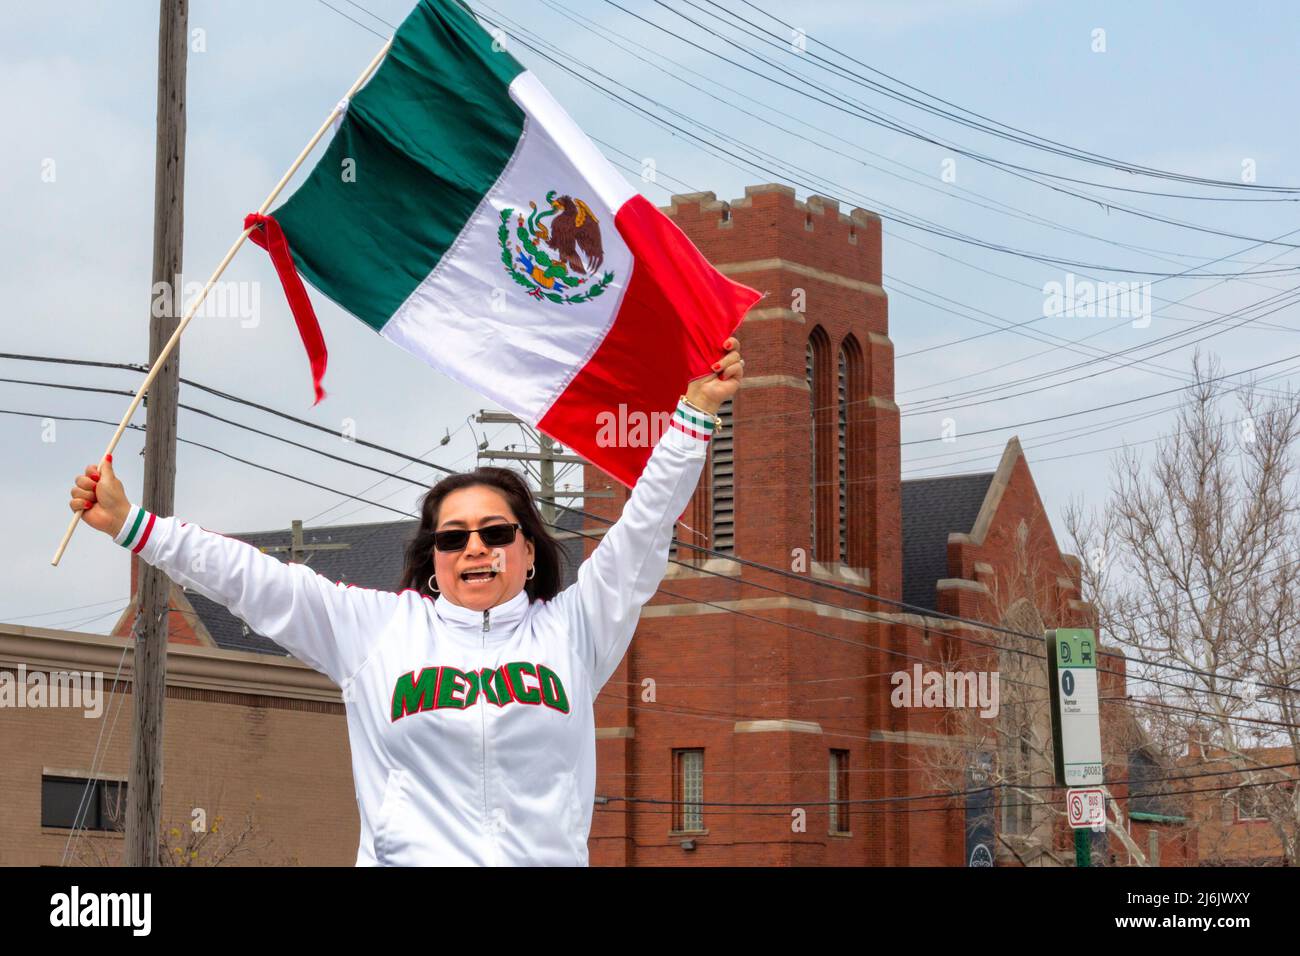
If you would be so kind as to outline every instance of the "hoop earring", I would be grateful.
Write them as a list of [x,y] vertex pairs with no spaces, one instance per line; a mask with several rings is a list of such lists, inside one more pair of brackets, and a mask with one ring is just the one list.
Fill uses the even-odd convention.
[[535,566],[530,566],[529,570],[526,576],[526,580],[532,580],[535,576],[536,570]]
[[436,573],[430,575],[427,581],[427,585],[430,591],[436,594],[441,593],[435,583]]

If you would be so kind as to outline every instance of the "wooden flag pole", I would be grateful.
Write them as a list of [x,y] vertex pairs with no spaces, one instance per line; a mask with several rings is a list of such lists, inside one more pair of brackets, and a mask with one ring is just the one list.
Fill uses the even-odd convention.
[[[234,242],[186,313],[155,361],[144,381],[135,395],[101,458],[101,467],[106,459],[114,450],[141,401],[176,345],[188,324],[253,229],[247,227]],[[327,118],[274,188],[257,211],[263,216],[330,127],[335,118],[371,75],[388,52],[392,44],[391,38],[375,56]],[[50,564],[57,566],[83,514],[85,509],[74,513]]]

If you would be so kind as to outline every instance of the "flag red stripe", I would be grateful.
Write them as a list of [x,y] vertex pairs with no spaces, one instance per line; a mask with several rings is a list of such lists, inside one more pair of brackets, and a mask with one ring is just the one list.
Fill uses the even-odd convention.
[[[651,440],[629,448],[624,441],[607,447],[599,445],[598,415],[606,411],[621,421],[636,413],[653,422],[653,413],[672,412],[690,380],[712,372],[711,366],[724,354],[722,344],[739,326],[746,312],[762,295],[721,275],[676,225],[639,193],[617,210],[614,224],[634,256],[634,269],[613,325],[590,359],[539,422],[541,430],[583,456],[626,486],[633,486],[652,450]],[[634,434],[649,435],[651,430],[645,427]]]

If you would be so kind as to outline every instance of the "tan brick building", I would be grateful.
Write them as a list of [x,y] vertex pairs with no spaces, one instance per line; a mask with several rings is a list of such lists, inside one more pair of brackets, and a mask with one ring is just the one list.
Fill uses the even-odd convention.
[[[163,815],[168,855],[177,863],[352,865],[360,829],[352,787],[345,719],[338,689],[325,677],[286,657],[174,643],[168,649],[165,723]],[[127,780],[130,761],[132,651],[122,639],[0,624],[0,670],[15,674],[21,666],[34,686],[37,673],[90,671],[104,675],[97,716],[87,717],[85,707],[5,707],[0,714],[0,840],[0,865],[114,864],[120,861],[123,841],[114,816],[125,804],[117,785]],[[87,828],[74,838],[69,825],[79,818]]]

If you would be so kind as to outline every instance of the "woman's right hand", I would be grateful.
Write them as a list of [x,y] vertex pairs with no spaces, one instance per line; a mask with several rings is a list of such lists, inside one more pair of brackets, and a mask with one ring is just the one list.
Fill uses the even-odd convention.
[[88,465],[84,474],[77,476],[71,495],[70,508],[75,512],[84,512],[83,518],[92,528],[115,536],[120,532],[131,507],[122,484],[114,473],[110,456],[105,462],[102,470],[96,465]]

